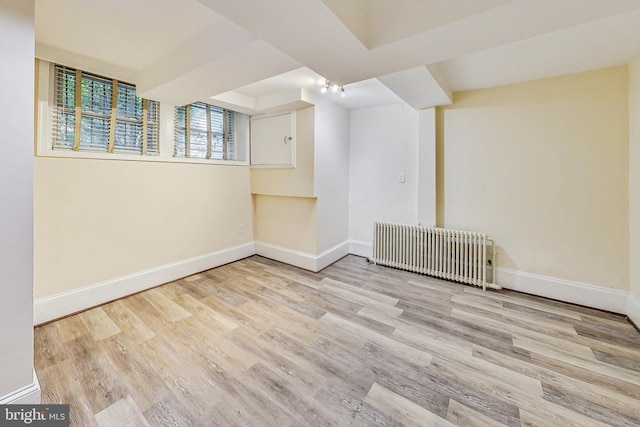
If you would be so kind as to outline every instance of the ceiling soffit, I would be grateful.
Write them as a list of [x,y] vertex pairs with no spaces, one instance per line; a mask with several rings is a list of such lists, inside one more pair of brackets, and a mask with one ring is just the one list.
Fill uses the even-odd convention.
[[446,2],[439,0],[396,0],[392,2],[387,0],[321,0],[360,41],[368,49],[374,49],[436,28],[508,3],[514,0],[450,0]]

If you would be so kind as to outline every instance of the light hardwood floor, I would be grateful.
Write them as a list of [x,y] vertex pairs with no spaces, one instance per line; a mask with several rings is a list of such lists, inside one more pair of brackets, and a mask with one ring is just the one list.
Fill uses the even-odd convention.
[[349,256],[317,274],[255,256],[153,289],[35,328],[35,363],[42,389],[43,403],[70,403],[72,426],[174,425],[191,426],[346,426],[403,425],[412,426],[604,426],[640,426],[640,335],[623,317],[508,291],[487,291],[369,264],[363,258]]

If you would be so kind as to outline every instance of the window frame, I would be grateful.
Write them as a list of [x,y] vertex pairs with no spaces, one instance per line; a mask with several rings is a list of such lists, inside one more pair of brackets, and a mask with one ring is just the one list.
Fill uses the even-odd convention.
[[[227,162],[231,161],[235,161],[238,152],[237,147],[238,143],[235,129],[237,125],[235,118],[238,113],[232,110],[203,102],[195,102],[182,106],[176,106],[174,120],[175,133],[174,156],[180,158],[197,158]],[[204,156],[194,156],[191,149],[193,141],[191,137],[195,132],[204,137],[206,146],[205,150],[199,150]],[[191,120],[193,112],[192,108],[204,109],[205,118],[201,124],[207,129],[200,129],[196,126],[199,122],[193,123]],[[221,125],[222,123],[222,131],[220,132],[213,128],[214,124],[212,118],[213,110],[222,114]],[[220,153],[221,159],[213,156],[220,152],[214,150],[215,141],[218,137],[222,139],[222,149]],[[178,110],[183,109],[184,122],[179,124],[178,115]],[[184,137],[184,141],[178,141],[179,133]],[[233,157],[232,159],[227,159],[230,151]],[[184,152],[184,155],[178,155],[179,151]],[[179,148],[179,144],[182,144],[182,148]],[[231,123],[232,128],[228,129]]]
[[[53,68],[53,85],[51,128],[50,132],[52,150],[88,151],[113,154],[128,153],[138,156],[159,155],[158,126],[159,102],[137,97],[135,85],[116,79],[108,78],[67,66],[55,64]],[[73,131],[66,131],[62,135],[68,137],[60,139],[57,129],[60,123],[73,124]]]
[[[121,152],[112,153],[93,151],[80,151],[53,149],[51,122],[54,113],[55,101],[54,93],[55,73],[55,63],[42,59],[36,58],[35,86],[36,94],[36,99],[34,123],[36,127],[34,138],[34,156],[39,157],[89,159],[105,159],[119,161],[129,161],[179,163],[222,165],[249,166],[249,119],[247,114],[236,114],[236,150],[240,150],[244,156],[242,160],[222,160],[178,157],[174,157],[174,115],[175,105],[160,102],[158,121],[159,121],[158,138],[159,155],[144,155]],[[127,81],[127,76],[113,76],[118,80]],[[83,68],[72,64],[59,64],[66,65],[70,68]],[[88,69],[87,73],[100,75]],[[242,120],[238,120],[238,116],[247,116]]]

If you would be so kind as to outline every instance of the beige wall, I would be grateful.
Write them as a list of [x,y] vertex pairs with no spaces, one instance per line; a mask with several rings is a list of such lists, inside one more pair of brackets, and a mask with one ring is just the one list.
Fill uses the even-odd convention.
[[453,105],[438,110],[438,205],[438,219],[447,227],[484,231],[499,243],[498,267],[623,290],[629,289],[628,247],[629,235],[628,208],[628,98],[627,67],[619,67],[490,89],[456,93]]
[[[41,298],[134,273],[218,251],[253,241],[249,167],[151,162],[138,162],[40,157],[35,159],[35,299]],[[243,224],[244,234],[237,234],[237,224]]]
[[317,242],[317,225],[316,198],[268,196],[261,195],[253,195],[254,207],[254,235],[256,241],[294,251],[298,251],[310,254],[316,254]]
[[630,241],[629,251],[630,263],[630,290],[637,300],[640,301],[640,54],[629,64],[629,187],[629,222],[630,231],[629,235]]

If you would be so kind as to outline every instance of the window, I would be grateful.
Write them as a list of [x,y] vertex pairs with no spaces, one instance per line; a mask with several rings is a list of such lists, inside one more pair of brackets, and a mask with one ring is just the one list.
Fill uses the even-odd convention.
[[194,103],[183,107],[176,107],[175,116],[175,157],[182,157],[225,160],[238,160],[235,152],[234,133],[234,122],[235,112],[233,111],[203,103]]
[[115,80],[108,79],[77,70],[55,65],[54,106],[52,125],[53,149],[62,149],[78,151],[87,151],[133,153],[146,155],[159,153],[159,103],[137,97],[135,86]]

